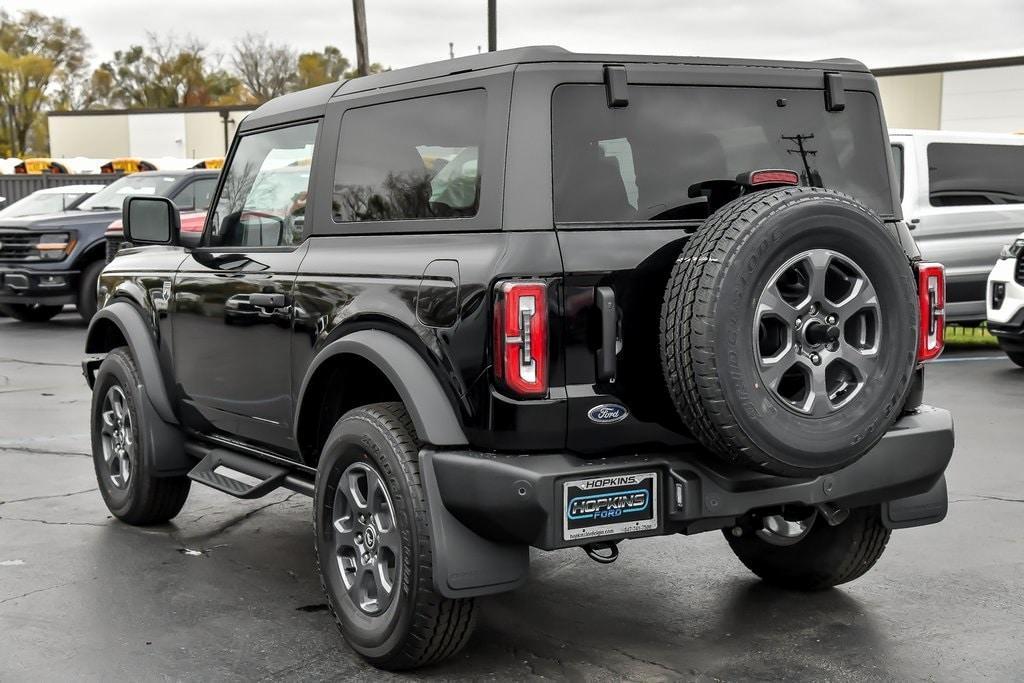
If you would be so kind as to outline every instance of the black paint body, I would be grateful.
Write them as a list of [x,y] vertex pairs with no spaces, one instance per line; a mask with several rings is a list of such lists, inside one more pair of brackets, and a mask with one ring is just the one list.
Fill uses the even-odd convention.
[[[496,519],[540,509],[542,531],[507,534],[506,537],[544,547],[566,545],[556,539],[559,514],[551,483],[569,472],[647,466],[679,469],[677,480],[691,486],[703,479],[725,488],[782,486],[771,477],[687,467],[686,462],[712,462],[687,432],[668,396],[659,360],[659,314],[668,273],[697,220],[555,224],[552,202],[552,93],[561,83],[604,84],[606,64],[624,67],[626,90],[636,83],[747,88],[749,86],[819,91],[825,108],[825,71],[842,71],[845,89],[877,95],[877,84],[861,64],[843,61],[806,64],[579,55],[543,48],[472,57],[472,68],[463,69],[461,60],[354,80],[276,99],[242,121],[231,154],[244,136],[296,122],[320,121],[301,241],[292,248],[147,247],[122,250],[101,275],[101,304],[130,301],[149,325],[174,417],[191,438],[228,443],[258,457],[292,464],[304,476],[312,476],[320,448],[341,407],[408,397],[390,387],[406,379],[386,368],[366,368],[369,352],[355,365],[329,366],[324,360],[339,344],[368,329],[401,341],[427,367],[444,405],[410,405],[420,438],[428,448],[444,449],[429,462],[436,467],[441,493],[466,506],[467,486],[477,475],[497,486],[490,502]],[[331,204],[340,131],[346,111],[357,107],[478,88],[487,91],[484,155],[480,158],[480,208],[472,218],[336,223]],[[523,401],[498,390],[492,374],[494,284],[506,278],[528,278],[547,282],[550,331],[549,395]],[[907,475],[908,487],[879,493],[873,502],[926,492],[940,477],[952,447],[947,415],[925,429],[939,440],[935,465]],[[614,378],[599,379],[599,351],[608,344],[599,309],[593,304],[599,287],[617,306]],[[596,424],[587,413],[601,404],[615,404],[629,411],[625,419]],[[715,518],[702,525],[666,520],[655,533],[719,528],[727,522]],[[894,214],[883,217],[912,257],[915,253],[894,201]],[[456,429],[431,431],[427,414],[451,413]],[[91,333],[88,351],[105,351],[100,328]],[[715,517],[700,507],[674,513],[689,519]],[[877,143],[888,154],[884,120],[877,119]],[[665,504],[673,497],[668,468],[663,479]],[[253,294],[274,305],[254,305]],[[503,462],[503,456],[538,455]]]

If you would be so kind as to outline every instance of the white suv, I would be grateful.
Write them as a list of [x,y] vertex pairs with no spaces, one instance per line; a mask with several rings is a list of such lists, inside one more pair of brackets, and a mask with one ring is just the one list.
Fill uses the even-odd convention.
[[1024,368],[1024,232],[1011,243],[1005,247],[989,277],[987,291],[987,315],[989,331],[997,337],[1000,346],[1014,363]]

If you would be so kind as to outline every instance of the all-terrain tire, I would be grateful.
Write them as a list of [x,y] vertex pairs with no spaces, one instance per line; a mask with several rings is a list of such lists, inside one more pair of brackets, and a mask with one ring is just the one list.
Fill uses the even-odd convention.
[[878,505],[851,510],[847,520],[834,527],[830,526],[819,516],[805,537],[792,545],[773,545],[749,531],[737,537],[728,529],[724,530],[725,537],[735,554],[747,568],[766,582],[789,589],[805,591],[822,590],[857,579],[872,568],[881,557],[891,533],[882,523]]
[[[141,409],[143,398],[139,388],[142,382],[128,347],[120,347],[110,352],[98,368],[94,385],[91,412],[91,430],[94,467],[101,494],[110,512],[123,522],[139,527],[163,523],[177,516],[187,500],[191,482],[186,476],[154,476],[152,463],[146,452],[148,441],[143,435],[146,427]],[[124,451],[124,459],[115,455],[113,439],[104,435],[104,421],[117,423],[117,412],[111,403],[116,398],[129,417],[121,423],[121,436],[117,445],[131,443]]]
[[76,306],[79,315],[87,322],[91,321],[97,310],[97,287],[99,276],[106,263],[102,259],[88,264],[83,270],[80,277]]
[[[417,439],[411,419],[402,403],[377,403],[354,409],[342,416],[327,439],[318,467],[314,504],[315,551],[322,584],[332,614],[344,638],[361,656],[376,667],[389,670],[409,669],[434,663],[453,655],[464,647],[475,627],[476,605],[473,599],[446,599],[435,591],[432,574],[431,527],[425,492],[420,478]],[[334,544],[334,500],[341,476],[353,463],[372,468],[381,478],[393,504],[396,523],[401,535],[401,573],[395,585],[398,591],[382,613],[375,615],[364,612],[349,595],[342,580],[337,551]]]
[[50,320],[62,311],[63,306],[57,305],[23,304],[5,304],[0,306],[0,310],[7,315],[19,321],[26,322],[45,322]]
[[[733,201],[708,218],[685,245],[670,274],[661,310],[660,345],[663,375],[680,417],[703,445],[727,461],[753,469],[788,476],[809,476],[835,471],[852,463],[878,442],[899,415],[911,389],[915,364],[918,318],[915,280],[906,254],[891,233],[867,207],[843,193],[818,188],[794,187],[758,192]],[[842,408],[827,416],[800,415],[782,403],[760,379],[754,343],[756,305],[769,280],[793,257],[817,250],[837,254],[855,263],[869,279],[878,295],[882,341],[875,370]]]

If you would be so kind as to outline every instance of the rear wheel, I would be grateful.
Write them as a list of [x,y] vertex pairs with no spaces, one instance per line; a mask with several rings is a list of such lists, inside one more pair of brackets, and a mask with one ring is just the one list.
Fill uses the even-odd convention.
[[1012,362],[1021,367],[1024,367],[1024,352],[1011,352],[1007,351],[1006,353],[1008,357]]
[[731,548],[745,566],[766,582],[786,588],[805,591],[823,590],[856,579],[872,568],[882,555],[891,533],[882,523],[879,508],[873,506],[851,510],[847,519],[832,527],[823,517],[808,509],[796,514],[778,514],[752,518],[742,525],[724,531]]
[[340,419],[327,441],[319,463],[314,504],[315,547],[322,583],[331,610],[346,641],[371,664],[384,669],[406,669],[437,662],[458,652],[469,639],[475,624],[475,605],[472,599],[452,600],[435,593],[432,575],[430,518],[419,473],[417,440],[411,420],[401,403],[379,403],[351,410]]
[[62,311],[63,307],[58,305],[53,306],[36,304],[5,304],[0,306],[0,308],[5,314],[22,322],[45,322],[50,320]]

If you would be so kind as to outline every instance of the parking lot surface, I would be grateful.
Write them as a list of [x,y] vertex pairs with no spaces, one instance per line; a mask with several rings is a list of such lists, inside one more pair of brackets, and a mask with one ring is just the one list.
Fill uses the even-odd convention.
[[[1024,455],[1020,437],[1024,414],[1024,372],[996,353],[978,350],[947,354],[926,373],[926,400],[954,411],[958,443],[948,475],[950,514],[941,525],[894,532],[885,555],[874,570],[852,584],[814,595],[789,592],[762,585],[735,559],[719,533],[624,542],[620,561],[607,567],[593,563],[579,550],[535,554],[529,584],[515,592],[482,600],[478,632],[462,654],[436,667],[403,676],[447,679],[698,680],[794,679],[1011,680],[1024,676]],[[78,316],[66,314],[43,326],[0,319],[0,656],[0,680],[133,679],[204,679],[239,680],[382,679],[343,643],[326,610],[314,568],[310,499],[288,492],[244,502],[196,485],[182,514],[170,524],[148,529],[131,528],[110,517],[96,489],[88,435],[89,392],[78,368],[85,329]]]

